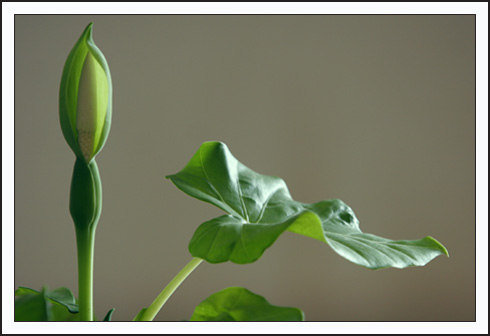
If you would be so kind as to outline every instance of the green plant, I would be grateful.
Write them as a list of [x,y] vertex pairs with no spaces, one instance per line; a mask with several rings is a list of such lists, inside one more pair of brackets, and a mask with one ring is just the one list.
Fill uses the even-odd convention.
[[[284,181],[277,177],[262,175],[246,167],[235,158],[223,142],[205,142],[180,172],[167,176],[179,189],[191,196],[214,205],[227,213],[198,226],[188,246],[192,259],[163,290],[152,303],[137,314],[133,321],[152,321],[167,300],[192,271],[204,260],[210,263],[230,262],[245,264],[257,261],[284,231],[288,231],[318,240],[328,245],[339,255],[356,264],[374,270],[390,267],[401,268],[424,265],[439,255],[448,253],[444,246],[431,237],[415,240],[391,240],[362,232],[355,214],[349,206],[337,199],[308,204],[296,201],[292,198]],[[96,229],[102,206],[102,187],[95,158],[104,145],[110,130],[112,90],[110,71],[104,56],[92,41],[92,24],[89,24],[70,53],[64,67],[60,89],[60,123],[64,137],[76,156],[70,192],[70,212],[74,222],[77,239],[79,288],[77,301],[72,293],[66,288],[34,290],[22,286],[16,290],[15,317],[17,321],[96,321],[93,310],[93,249]],[[231,287],[212,295],[197,306],[190,321],[304,321],[304,313],[296,308],[273,306],[262,297],[243,288]],[[114,309],[110,309],[103,321],[110,321]]]

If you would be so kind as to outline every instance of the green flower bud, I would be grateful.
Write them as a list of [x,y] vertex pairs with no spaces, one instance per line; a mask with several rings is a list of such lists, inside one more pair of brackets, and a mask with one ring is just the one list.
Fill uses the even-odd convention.
[[68,56],[63,71],[60,88],[59,103],[60,122],[63,134],[68,144],[78,158],[82,159],[88,164],[103,147],[107,138],[110,129],[112,110],[112,86],[109,68],[104,56],[92,40],[92,22],[86,28]]

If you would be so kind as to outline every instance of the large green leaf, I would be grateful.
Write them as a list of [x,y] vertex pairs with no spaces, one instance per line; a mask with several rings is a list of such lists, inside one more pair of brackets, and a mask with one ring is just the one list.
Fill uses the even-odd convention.
[[231,287],[211,295],[196,307],[190,321],[304,321],[304,314],[300,309],[289,307],[283,307],[271,305],[265,298],[259,295],[255,294],[244,288],[238,287]]
[[293,200],[284,181],[280,178],[258,174],[242,164],[231,154],[226,145],[220,142],[205,142],[180,173],[168,176],[177,187],[191,196],[219,207],[229,214],[211,220],[201,224],[194,234],[188,247],[192,255],[206,260],[211,263],[230,261],[241,264],[255,262],[271,244],[286,230],[319,240],[328,244],[337,253],[352,262],[371,269],[379,269],[389,267],[403,268],[410,266],[422,266],[441,254],[449,255],[444,246],[429,236],[419,240],[391,240],[364,233],[360,230],[358,221],[353,211],[344,203],[337,199],[308,204]]
[[78,306],[72,293],[68,288],[61,287],[51,291],[44,288],[40,292],[27,287],[19,287],[15,292],[15,296],[19,297],[15,300],[15,321],[61,321],[74,320],[75,314],[78,313]]

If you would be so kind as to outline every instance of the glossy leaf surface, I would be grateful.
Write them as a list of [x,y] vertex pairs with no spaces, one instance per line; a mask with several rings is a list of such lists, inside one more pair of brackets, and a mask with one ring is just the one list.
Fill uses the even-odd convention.
[[[62,287],[51,291],[44,289],[40,292],[30,288],[24,287],[20,287],[14,292],[17,297],[15,304],[15,321],[63,321],[74,320],[75,314],[78,313],[78,306],[72,293],[69,289]],[[68,311],[72,314],[67,314]]]
[[283,307],[272,305],[262,296],[255,294],[244,288],[238,287],[231,287],[211,295],[196,307],[190,321],[304,321],[304,314],[300,309],[289,307]]
[[24,291],[18,294],[18,289],[16,292],[16,296],[21,296],[15,299],[15,303],[14,314],[16,322],[41,321],[48,321],[49,317],[48,306],[45,298],[42,294],[38,292],[34,293],[28,293]]
[[307,204],[293,200],[284,181],[277,177],[263,175],[255,172],[243,165],[231,154],[226,145],[220,142],[205,142],[199,149],[186,166],[179,173],[168,176],[177,187],[191,196],[219,207],[229,214],[208,221],[200,225],[190,241],[189,248],[192,255],[213,263],[229,261],[242,264],[256,261],[264,252],[286,230],[324,242],[340,255],[352,262],[370,269],[379,269],[389,267],[403,268],[410,266],[422,266],[434,258],[442,254],[448,255],[446,248],[430,236],[417,240],[392,240],[365,233],[360,230],[358,220],[351,208],[340,200],[336,199]]

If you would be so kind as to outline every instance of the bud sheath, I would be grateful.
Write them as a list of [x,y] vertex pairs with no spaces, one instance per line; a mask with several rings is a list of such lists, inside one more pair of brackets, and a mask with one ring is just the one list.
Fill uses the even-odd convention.
[[110,72],[104,56],[94,43],[92,39],[92,24],[89,24],[71,51],[65,63],[60,87],[59,106],[60,122],[63,134],[67,142],[77,157],[82,159],[88,164],[103,147],[107,138],[110,128],[112,112],[112,86]]

